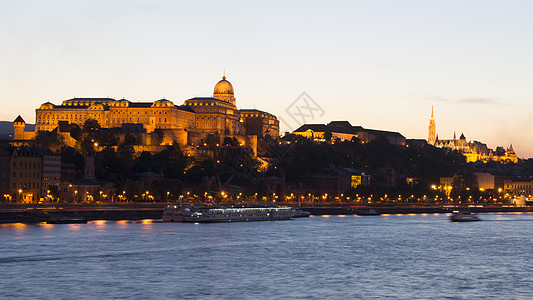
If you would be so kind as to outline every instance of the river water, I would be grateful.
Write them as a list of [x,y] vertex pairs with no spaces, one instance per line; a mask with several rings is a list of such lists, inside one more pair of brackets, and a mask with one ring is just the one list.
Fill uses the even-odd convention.
[[159,223],[150,220],[136,221],[94,221],[86,224],[48,225],[0,224],[0,299],[45,299],[335,299],[532,299],[533,292],[533,214],[481,214],[482,222],[460,223],[449,222],[446,214],[367,216],[318,216],[287,221],[207,224]]

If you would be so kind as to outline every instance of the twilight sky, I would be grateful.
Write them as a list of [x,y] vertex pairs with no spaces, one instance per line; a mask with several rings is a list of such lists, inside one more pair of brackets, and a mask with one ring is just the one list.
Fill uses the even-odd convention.
[[0,120],[14,120],[19,113],[29,124],[35,121],[35,109],[47,101],[57,104],[74,97],[109,97],[134,101],[150,101],[165,98],[180,104],[193,96],[210,96],[224,69],[229,81],[233,83],[238,108],[257,108],[278,115],[283,131],[296,129],[303,120],[294,116],[294,108],[307,101],[317,110],[304,121],[310,123],[326,123],[332,120],[346,120],[366,128],[399,131],[407,138],[426,138],[431,106],[434,106],[439,138],[447,138],[464,133],[468,140],[482,141],[492,148],[512,144],[519,157],[533,157],[533,38],[533,1],[454,0],[280,1],[191,1],[157,0],[20,1],[0,0]]

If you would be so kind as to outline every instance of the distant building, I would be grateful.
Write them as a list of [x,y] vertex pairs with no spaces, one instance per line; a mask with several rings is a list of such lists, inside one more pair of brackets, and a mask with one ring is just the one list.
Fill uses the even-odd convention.
[[435,121],[432,106],[431,116],[428,131],[428,144],[432,145],[439,148],[444,148],[459,151],[465,156],[467,162],[484,161],[497,161],[518,163],[518,158],[511,144],[504,154],[498,154],[488,148],[486,144],[476,141],[468,141],[463,133],[458,140],[454,131],[453,139],[439,139],[436,129],[436,123]]
[[268,135],[275,139],[279,136],[279,122],[275,116],[269,113],[254,109],[240,109],[241,115],[244,121],[245,130],[247,135],[256,135],[259,137],[264,137]]
[[512,180],[505,180],[504,183],[504,190],[505,192],[515,196],[522,196],[531,197],[532,194],[533,196],[533,180],[529,179],[528,180],[522,179],[516,179]]
[[47,149],[39,149],[37,150],[42,158],[42,187],[41,194],[44,196],[49,194],[48,192],[51,186],[59,187],[60,180],[61,174],[61,157],[55,154],[51,151]]
[[6,169],[2,171],[2,182],[0,185],[4,187],[3,200],[17,202],[37,202],[42,195],[42,157],[38,149],[26,147],[9,147],[1,150],[0,154],[2,163],[5,165],[6,161],[9,161],[8,166],[9,178],[5,178]]
[[338,140],[342,141],[346,140],[359,139],[362,143],[366,143],[380,139],[386,139],[390,144],[404,146],[406,145],[406,140],[404,136],[397,132],[384,131],[380,130],[366,129],[360,126],[353,126],[347,121],[333,121],[327,124],[304,124],[294,131],[293,134],[299,135],[314,140],[321,141],[325,141],[326,133],[330,133],[333,140]]

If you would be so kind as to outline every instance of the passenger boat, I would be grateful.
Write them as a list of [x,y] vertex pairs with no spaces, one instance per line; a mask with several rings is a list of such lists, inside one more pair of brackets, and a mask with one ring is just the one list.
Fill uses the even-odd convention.
[[236,222],[259,221],[287,220],[293,217],[293,211],[291,207],[264,206],[247,204],[249,205],[227,207],[223,206],[190,206],[168,205],[165,208],[162,219],[163,222],[192,222],[196,223],[215,222]]
[[299,218],[306,217],[310,217],[310,213],[311,214],[309,211],[305,211],[301,209],[293,209],[293,218]]
[[450,221],[455,222],[464,222],[481,221],[481,219],[474,214],[470,212],[464,211],[454,211],[450,217]]
[[58,217],[52,217],[47,220],[46,221],[47,224],[85,224],[88,222],[86,218],[75,218],[60,216],[56,216]]

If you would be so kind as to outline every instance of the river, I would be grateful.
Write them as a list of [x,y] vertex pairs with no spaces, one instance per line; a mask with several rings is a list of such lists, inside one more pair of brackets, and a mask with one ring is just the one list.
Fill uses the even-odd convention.
[[481,214],[482,222],[450,223],[446,214],[390,215],[368,217],[348,216],[316,216],[288,221],[202,224],[176,223],[160,223],[152,220],[132,221],[92,221],[87,224],[48,225],[0,224],[0,298],[7,299],[230,299],[528,299],[533,296],[533,213],[502,213],[498,214]]

